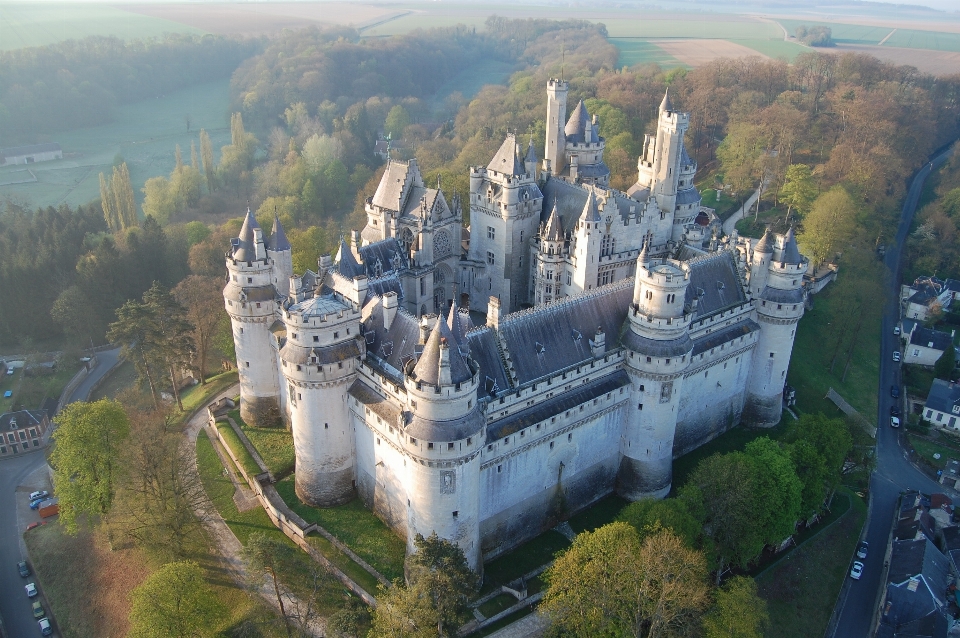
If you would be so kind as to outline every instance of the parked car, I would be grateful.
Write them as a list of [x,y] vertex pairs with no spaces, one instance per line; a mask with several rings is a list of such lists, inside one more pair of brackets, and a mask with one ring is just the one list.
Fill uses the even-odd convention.
[[900,426],[900,419],[897,417],[891,417],[890,422],[891,427],[895,428],[899,428]]
[[25,590],[27,594],[30,598],[37,596],[38,592],[35,583],[30,582],[25,586]]
[[850,571],[850,577],[857,580],[861,578],[863,572],[864,566],[862,562],[858,561],[854,561],[852,567]]
[[899,398],[900,393],[899,386],[895,384],[891,386],[891,390],[890,390],[892,398]]
[[36,510],[39,508],[44,501],[48,500],[46,496],[41,498],[35,499],[31,501],[30,506],[31,509]]
[[29,531],[38,527],[47,523],[44,521],[40,522],[35,522],[31,523],[26,527],[25,531]]
[[900,416],[900,412],[898,406],[896,405],[891,405],[890,411],[890,415],[893,416]]
[[25,560],[18,563],[18,570],[21,577],[26,577],[30,575],[30,571],[28,565]]
[[48,636],[52,635],[52,628],[49,619],[46,618],[39,620],[38,624],[42,635],[44,636]]
[[901,351],[897,350],[893,352],[893,361],[896,362],[900,362],[901,360]]
[[40,600],[34,602],[32,606],[33,616],[37,619],[44,618],[46,615]]
[[865,559],[867,556],[868,548],[868,544],[866,541],[862,541],[858,544],[856,552],[856,556],[861,559]]
[[29,497],[31,501],[45,498],[49,496],[49,492],[45,490],[41,490],[39,491],[35,491],[31,493]]
[[898,325],[894,327],[894,332],[893,330],[894,335],[900,335],[901,333],[901,329],[899,325]]

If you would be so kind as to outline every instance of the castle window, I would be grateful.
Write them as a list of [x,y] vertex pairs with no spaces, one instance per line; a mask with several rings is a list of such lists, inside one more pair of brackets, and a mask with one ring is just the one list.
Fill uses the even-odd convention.
[[488,251],[487,254],[487,262],[490,266],[495,264],[495,254],[492,252]]
[[567,271],[566,281],[566,285],[570,286],[571,284],[571,275],[570,271]]
[[328,423],[324,423],[324,429],[329,429],[329,425]]
[[522,430],[520,433],[520,436],[523,437],[525,436],[525,431]]
[[297,398],[298,400],[302,400],[302,398],[301,393],[297,393]]
[[250,366],[249,360],[245,362],[245,367],[249,368]]
[[572,440],[572,433],[568,433],[568,442],[571,442]]
[[343,368],[343,364],[342,362],[338,362],[338,368],[341,369]]
[[417,408],[417,402],[415,401],[411,401],[411,406],[414,410],[415,409]]
[[774,352],[770,352],[769,355],[770,358],[773,358],[775,353]]
[[643,409],[643,405],[644,404],[640,403],[638,405],[638,410],[642,410]]
[[296,367],[297,371],[302,371],[302,366],[298,364]]
[[314,335],[313,337],[313,341],[315,342],[319,342],[319,337],[318,335]]
[[487,227],[487,235],[488,239],[493,240],[495,239],[495,228],[493,227]]
[[491,443],[487,448],[488,451],[492,451],[493,450],[493,446]]
[[239,329],[239,333],[242,334],[243,334],[243,327],[240,327]]
[[380,438],[377,438],[376,440],[376,444],[379,445],[381,444],[381,442]]
[[339,338],[339,332],[334,332],[334,339]]
[[778,304],[777,308],[778,310],[782,310],[782,304]]
[[257,308],[260,308],[261,307],[261,303],[259,302],[257,302],[256,305]]
[[415,445],[416,443],[417,445],[417,439],[410,437],[410,443]]
[[434,443],[430,442],[428,442],[428,449],[430,450],[434,449]]
[[458,518],[458,511],[453,511],[452,514],[453,518],[456,519]]
[[652,296],[652,291],[648,290],[647,290],[645,296],[647,300],[651,300],[653,295]]
[[497,472],[500,473],[502,472],[502,465],[498,465],[497,468]]
[[472,437],[468,437],[467,442],[467,444],[468,446],[472,444]]
[[551,441],[549,445],[549,448],[552,450],[554,447],[554,442]]
[[298,334],[296,333],[291,333],[292,339],[297,340],[298,338]]
[[504,443],[507,444],[509,443],[509,437],[505,437],[504,439]]
[[252,277],[248,277],[247,280],[248,283],[252,283]]
[[450,442],[448,445],[447,449],[449,450],[453,450],[454,448],[454,443]]
[[666,364],[669,365],[671,360],[672,359],[667,358],[665,361]]
[[646,360],[647,363],[651,363],[652,361],[652,359],[649,355],[648,357],[647,355]]

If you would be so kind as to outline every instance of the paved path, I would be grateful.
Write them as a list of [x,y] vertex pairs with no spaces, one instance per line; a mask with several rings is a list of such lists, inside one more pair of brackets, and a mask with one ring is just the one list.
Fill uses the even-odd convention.
[[[223,570],[231,575],[240,587],[252,587],[279,614],[279,606],[272,586],[264,577],[258,586],[250,584],[256,582],[242,557],[242,545],[211,502],[207,499],[195,511],[209,533],[218,553]],[[188,445],[193,462],[191,469],[194,473],[198,473],[196,462],[196,440],[200,430],[207,424],[207,414],[205,406],[224,397],[234,397],[239,391],[239,383],[223,391],[211,399],[189,420],[185,433],[184,445]],[[314,618],[307,627],[311,635],[321,637],[325,635],[325,618]],[[293,609],[307,609],[305,605],[291,595],[285,594],[285,603],[288,613]]]
[[723,222],[722,226],[724,233],[728,236],[732,234],[738,221],[743,218],[757,200],[760,194],[760,190],[758,189],[748,198],[741,208],[731,215],[728,219]]
[[900,385],[899,366],[892,361],[892,353],[899,347],[898,338],[892,331],[899,318],[899,286],[901,263],[901,248],[905,243],[923,186],[934,165],[941,165],[950,156],[948,151],[940,154],[933,162],[926,165],[916,174],[906,196],[895,242],[886,251],[884,262],[888,270],[887,282],[888,294],[882,317],[880,381],[879,386],[877,446],[877,468],[870,480],[870,502],[867,522],[863,536],[870,546],[868,557],[863,560],[865,567],[863,577],[858,581],[847,578],[841,590],[835,612],[836,624],[827,629],[827,638],[866,638],[878,610],[879,600],[884,584],[881,580],[887,543],[890,537],[896,505],[901,491],[911,488],[930,493],[945,490],[909,462],[901,440],[902,430],[882,425],[887,422],[890,407],[898,401],[891,398],[891,385]]
[[91,372],[75,389],[65,404],[77,401],[86,401],[89,397],[94,385],[97,383],[113,369],[119,360],[120,352],[120,347],[114,349],[104,351],[97,353],[98,364]]
[[489,638],[539,638],[545,635],[547,627],[547,622],[540,614],[534,612],[530,614],[490,635]]

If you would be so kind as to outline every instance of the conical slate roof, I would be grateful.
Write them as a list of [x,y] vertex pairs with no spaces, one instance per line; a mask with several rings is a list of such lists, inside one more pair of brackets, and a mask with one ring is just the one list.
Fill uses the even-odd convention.
[[341,240],[337,256],[337,267],[340,274],[351,279],[357,276],[366,273],[364,269],[357,261],[350,248],[344,239]]
[[660,106],[659,109],[661,113],[668,112],[673,110],[671,102],[669,98],[669,87],[665,90],[665,94]]
[[291,250],[291,246],[286,236],[281,223],[277,215],[275,215],[270,240],[270,247],[272,251],[287,251]]
[[800,264],[803,262],[803,258],[799,250],[792,226],[788,231],[784,238],[784,243],[780,261],[787,264]]
[[456,345],[456,340],[447,323],[439,316],[435,326],[413,371],[414,378],[420,382],[432,385],[440,385],[440,371],[441,349],[445,350],[444,356],[448,359],[450,371],[450,384],[458,384],[468,381],[473,377],[469,366]]
[[601,221],[595,194],[592,188],[589,192],[587,200],[580,218],[581,221],[592,222],[597,222]]
[[645,265],[649,263],[650,259],[649,252],[649,242],[644,240],[641,251],[638,257],[638,261],[641,265]]
[[768,225],[764,234],[758,244],[754,248],[754,252],[758,252],[764,254],[772,254],[774,246],[773,236]]
[[532,137],[529,141],[527,153],[524,160],[526,164],[526,162],[530,162],[537,163],[538,160],[534,144]]
[[544,239],[548,241],[561,241],[563,237],[561,222],[558,213],[557,206],[555,201],[544,230]]
[[466,351],[469,347],[466,337],[466,332],[470,329],[469,321],[464,321],[459,308],[454,300],[452,304],[447,318],[446,323],[451,332],[456,343],[462,351]]
[[233,246],[233,258],[239,261],[251,261],[256,259],[256,251],[254,233],[254,229],[261,228],[248,207],[238,238],[232,242]]
[[567,140],[573,142],[583,142],[585,135],[585,128],[590,119],[590,114],[581,99],[569,117],[564,130]]
[[524,175],[526,171],[518,156],[516,140],[514,134],[508,134],[500,148],[494,157],[488,165],[488,170],[496,171],[504,174],[513,175]]

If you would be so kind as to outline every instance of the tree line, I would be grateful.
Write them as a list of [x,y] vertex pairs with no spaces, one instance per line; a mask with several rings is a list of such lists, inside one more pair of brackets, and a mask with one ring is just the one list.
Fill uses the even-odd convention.
[[126,41],[110,36],[91,36],[40,47],[32,47],[0,52],[0,146],[34,143],[49,139],[52,133],[111,122],[116,106],[163,95],[177,89],[230,76],[239,64],[261,48],[261,41],[210,35],[167,34],[161,38],[138,39]]

